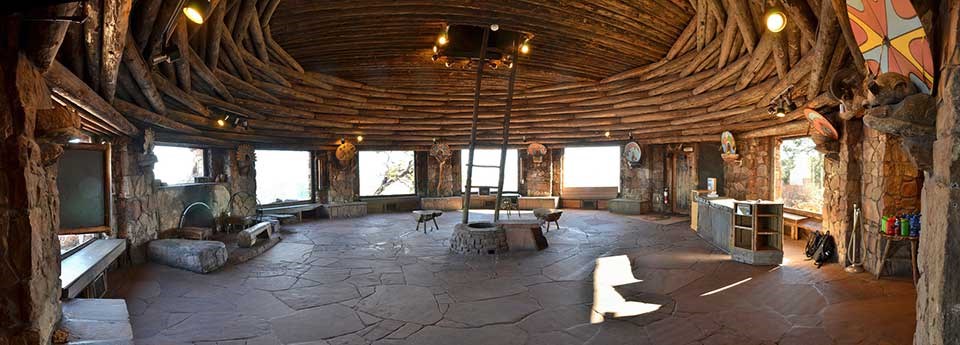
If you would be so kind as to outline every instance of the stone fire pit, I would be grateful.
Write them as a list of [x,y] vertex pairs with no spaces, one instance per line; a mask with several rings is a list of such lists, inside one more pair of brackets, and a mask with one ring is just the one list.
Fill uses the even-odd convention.
[[450,248],[453,253],[462,254],[485,255],[499,254],[508,251],[506,233],[502,227],[492,223],[486,222],[477,222],[468,224],[458,224],[454,227],[454,231],[450,243]]

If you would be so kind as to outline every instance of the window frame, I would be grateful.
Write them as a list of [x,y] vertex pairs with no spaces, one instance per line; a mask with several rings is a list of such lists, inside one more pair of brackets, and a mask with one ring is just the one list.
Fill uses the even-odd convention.
[[[583,146],[569,146],[564,148],[564,152],[562,157],[564,169],[561,174],[561,189],[570,188],[606,188],[617,187],[618,193],[622,192],[622,175],[623,145],[585,145]],[[571,148],[575,149],[582,148],[605,148],[607,147],[616,147],[618,151],[616,168],[617,174],[617,180],[615,186],[592,186],[588,187],[580,186],[567,186],[566,184],[568,180],[566,174],[568,165],[566,161],[569,157],[568,153]]]
[[[469,162],[469,148],[460,149],[461,160],[460,164],[461,172],[461,177],[460,181],[461,187],[461,195],[470,192],[466,190],[466,184],[467,170]],[[505,190],[501,193],[512,193],[519,194],[521,188],[522,174],[522,159],[519,148],[507,147],[508,152],[512,150],[516,152],[516,164],[517,190]],[[500,151],[502,147],[475,147],[475,150],[493,150]],[[471,188],[488,187],[494,189],[498,186],[482,186],[472,185]],[[467,155],[467,157],[463,157],[463,155]],[[489,168],[493,170],[497,168]],[[506,166],[506,160],[504,160]],[[506,177],[506,171],[504,175]]]
[[[787,135],[785,136],[780,136],[775,138],[775,146],[771,148],[776,158],[776,164],[772,164],[773,171],[770,191],[772,195],[770,195],[771,200],[775,200],[782,199],[782,183],[781,178],[782,174],[780,160],[780,148],[784,140],[790,140],[806,138],[810,138],[810,135]],[[784,211],[790,213],[812,218],[822,219],[824,205],[821,205],[821,212],[816,212],[789,207],[784,202]],[[824,179],[826,176],[825,169],[822,173]],[[826,181],[824,181],[824,189],[826,189]]]
[[[314,151],[310,150],[276,149],[254,149],[256,157],[256,151],[280,151],[303,152],[308,152],[308,161],[307,163],[310,170],[309,183],[309,199],[304,200],[267,203],[260,203],[260,195],[254,193],[257,200],[258,208],[263,207],[276,207],[291,206],[315,203],[317,199],[317,189],[319,188],[320,184],[317,179],[319,169],[317,165],[319,162]],[[254,172],[259,165],[255,164],[254,167]]]
[[[209,178],[211,169],[210,152],[209,148],[202,147],[181,145],[171,144],[157,143],[154,148],[159,147],[170,147],[183,148],[193,150],[200,150],[202,153],[202,176],[195,176],[194,181],[190,182],[174,183],[169,183],[164,187],[181,186],[188,185],[197,184],[196,179],[198,177],[205,177]],[[153,177],[156,179],[156,176]]]
[[[75,247],[68,251],[60,254],[60,259],[61,261],[73,255],[88,246],[92,243],[106,237],[104,232],[99,232],[95,233],[87,233],[89,234],[93,234],[96,236],[92,239],[87,241],[76,247]],[[59,236],[78,235],[85,235],[83,234],[58,234],[58,242],[59,240]]]
[[[104,156],[104,174],[103,178],[104,190],[104,225],[80,228],[58,228],[55,234],[59,235],[105,234],[112,231],[113,213],[113,182],[112,177],[113,173],[112,168],[112,145],[108,142],[103,144],[87,143],[69,143],[64,146],[64,150],[79,150],[102,151]],[[94,242],[92,240],[87,242]]]
[[[357,195],[361,200],[366,199],[388,198],[399,197],[406,197],[417,196],[417,184],[419,176],[418,177],[416,166],[417,162],[415,150],[361,150],[357,152],[356,160],[357,158]],[[361,174],[361,167],[360,154],[363,152],[410,152],[413,156],[414,167],[413,172],[414,176],[412,193],[406,194],[373,195],[363,195],[360,186],[362,182],[360,178]]]

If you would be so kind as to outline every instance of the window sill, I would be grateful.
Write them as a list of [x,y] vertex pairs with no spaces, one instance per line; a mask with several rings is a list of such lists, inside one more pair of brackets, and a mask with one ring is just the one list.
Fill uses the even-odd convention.
[[803,216],[805,217],[817,219],[822,221],[822,213],[819,213],[813,212],[797,209],[790,208],[788,207],[784,207],[784,212]]
[[404,194],[402,195],[391,195],[369,196],[361,196],[360,199],[361,201],[372,200],[382,200],[399,199],[418,198],[417,194]]
[[208,186],[225,184],[222,182],[205,182],[201,183],[188,183],[176,184],[160,186],[159,188],[162,189],[186,188],[201,186]]
[[122,239],[98,239],[92,241],[83,248],[60,262],[61,268],[60,276],[63,298],[72,298],[77,295],[125,251],[126,247],[126,241]]

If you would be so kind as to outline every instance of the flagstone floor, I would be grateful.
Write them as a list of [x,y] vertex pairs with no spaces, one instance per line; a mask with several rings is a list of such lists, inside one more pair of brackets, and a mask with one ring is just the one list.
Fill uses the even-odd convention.
[[[908,278],[875,280],[869,274],[847,274],[835,263],[817,270],[811,262],[802,260],[801,243],[789,240],[784,266],[752,266],[736,263],[689,230],[689,222],[662,225],[600,211],[568,211],[560,219],[561,229],[548,232],[548,250],[493,256],[463,256],[448,254],[448,239],[461,214],[454,212],[440,216],[440,230],[427,233],[413,231],[415,223],[410,214],[373,215],[353,220],[318,220],[285,227],[282,242],[256,259],[203,275],[154,264],[141,265],[119,272],[115,297],[126,299],[137,344],[408,344],[415,345],[448,344],[533,345],[600,344],[911,344],[915,317],[915,290]],[[594,301],[606,297],[599,305],[625,306],[621,316],[592,314]],[[612,258],[615,264],[593,275],[598,257]],[[490,213],[480,211],[471,220],[490,219]],[[627,306],[640,306],[632,314]],[[630,283],[612,286],[610,281]]]

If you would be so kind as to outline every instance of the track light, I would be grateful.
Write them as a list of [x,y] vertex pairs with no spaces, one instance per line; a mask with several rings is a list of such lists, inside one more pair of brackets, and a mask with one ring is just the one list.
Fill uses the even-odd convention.
[[604,137],[609,138],[611,137],[611,132],[608,130],[604,132]]
[[224,117],[217,120],[217,124],[219,127],[223,127],[230,121],[231,117],[228,115],[226,116],[224,116]]
[[187,0],[182,10],[184,14],[188,19],[197,24],[203,24],[205,16],[208,14],[210,7],[210,0]]
[[764,20],[766,26],[768,30],[772,32],[777,33],[781,31],[785,28],[787,21],[786,16],[781,8],[776,6],[772,7],[766,12]]

